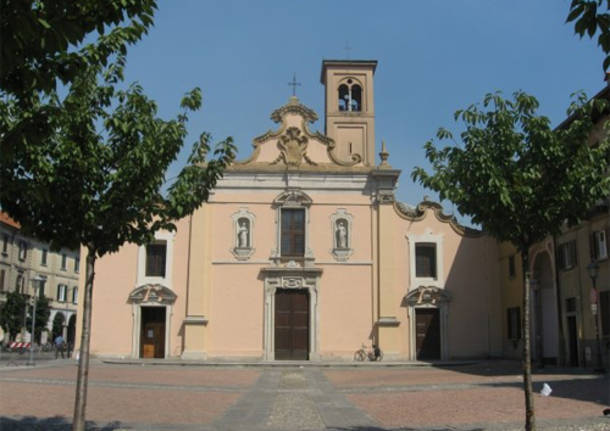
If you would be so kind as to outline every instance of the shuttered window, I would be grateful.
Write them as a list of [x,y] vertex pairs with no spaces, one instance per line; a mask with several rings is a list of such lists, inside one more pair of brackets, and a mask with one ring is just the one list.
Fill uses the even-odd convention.
[[520,308],[518,307],[507,308],[507,338],[511,340],[517,340],[521,339],[521,325]]
[[565,270],[569,270],[577,265],[577,254],[576,241],[572,240],[565,243],[559,245],[557,249],[557,260],[560,269]]
[[432,243],[418,243],[415,245],[416,261],[415,260],[416,268],[416,277],[435,278],[437,277],[436,258],[436,244]]
[[600,260],[604,259],[608,257],[609,251],[608,230],[598,230],[592,232],[590,236],[590,252],[592,260]]
[[300,257],[304,256],[305,248],[305,209],[281,209],[281,255],[289,257]]
[[147,245],[146,250],[146,277],[165,277],[166,273],[166,243],[164,242],[162,243],[156,243]]

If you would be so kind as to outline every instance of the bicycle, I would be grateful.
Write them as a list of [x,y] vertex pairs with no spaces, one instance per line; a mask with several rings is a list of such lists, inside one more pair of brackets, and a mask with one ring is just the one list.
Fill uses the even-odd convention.
[[383,358],[383,353],[379,347],[374,343],[369,351],[365,345],[366,344],[362,344],[361,348],[354,353],[354,361],[362,362],[368,359],[370,361],[381,361]]

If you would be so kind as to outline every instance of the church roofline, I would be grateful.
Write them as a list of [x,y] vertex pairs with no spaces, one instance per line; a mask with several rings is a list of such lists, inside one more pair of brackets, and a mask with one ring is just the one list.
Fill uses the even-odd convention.
[[326,59],[322,61],[322,64],[320,82],[325,85],[325,72],[326,68],[330,66],[351,68],[366,67],[372,67],[372,72],[374,73],[378,64],[377,60],[344,60],[330,59]]

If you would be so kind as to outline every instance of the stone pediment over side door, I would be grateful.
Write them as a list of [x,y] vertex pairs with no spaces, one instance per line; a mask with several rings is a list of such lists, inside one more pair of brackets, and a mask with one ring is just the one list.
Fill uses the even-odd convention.
[[354,154],[351,161],[342,161],[336,158],[334,141],[319,132],[310,132],[309,125],[318,119],[317,113],[301,104],[297,98],[292,96],[287,104],[276,110],[271,115],[271,119],[279,124],[279,128],[273,131],[269,131],[253,140],[254,150],[250,157],[244,160],[235,162],[227,169],[231,171],[272,171],[295,170],[322,171],[367,170],[370,169],[362,165],[362,156]]

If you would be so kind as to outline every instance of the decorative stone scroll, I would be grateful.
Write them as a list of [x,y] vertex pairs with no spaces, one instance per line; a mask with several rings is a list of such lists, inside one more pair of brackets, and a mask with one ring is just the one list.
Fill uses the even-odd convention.
[[451,299],[451,295],[444,289],[434,286],[420,286],[417,288],[412,290],[405,296],[404,301],[410,306],[415,306],[415,307],[428,305],[433,306],[437,306],[442,303],[448,303]]
[[129,295],[128,302],[134,304],[150,303],[167,304],[173,304],[178,296],[171,290],[167,287],[160,284],[145,284],[134,289]]
[[289,127],[283,135],[281,135],[277,143],[280,154],[271,164],[272,165],[276,164],[282,160],[287,167],[299,167],[304,161],[310,165],[317,165],[307,155],[306,151],[308,143],[308,139],[306,135],[302,134],[300,130],[296,127]]

